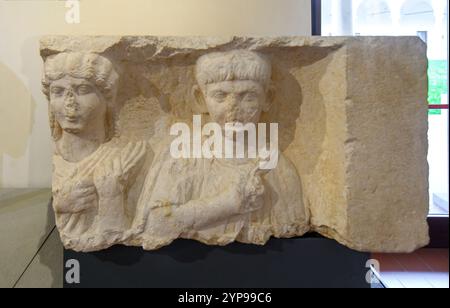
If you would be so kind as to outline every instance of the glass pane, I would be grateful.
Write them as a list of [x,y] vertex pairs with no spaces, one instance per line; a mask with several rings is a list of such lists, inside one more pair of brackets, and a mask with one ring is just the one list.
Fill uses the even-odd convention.
[[[448,0],[322,0],[322,35],[326,36],[357,35],[416,35],[426,42],[428,47],[429,68],[428,72],[429,82],[429,103],[433,105],[448,104]],[[429,153],[428,158],[430,169],[430,214],[435,215],[444,214],[448,215],[449,182],[448,167],[449,156],[448,139],[448,110],[433,109],[429,111]]]
[[429,169],[430,174],[429,178],[430,184],[430,214],[436,215],[449,213],[448,198],[449,181],[448,164],[449,159],[448,152],[448,110],[442,110],[440,114],[434,114],[429,116],[429,129],[428,133],[429,139],[429,151],[428,155]]

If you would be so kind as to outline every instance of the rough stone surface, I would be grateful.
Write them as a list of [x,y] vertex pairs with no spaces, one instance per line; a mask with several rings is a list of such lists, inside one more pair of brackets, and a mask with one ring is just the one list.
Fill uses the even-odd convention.
[[[383,252],[409,252],[426,245],[429,240],[426,219],[428,210],[427,119],[427,65],[425,45],[416,37],[362,37],[352,38],[294,37],[263,38],[149,37],[57,37],[41,39],[41,54],[45,62],[44,92],[49,98],[50,122],[55,143],[53,191],[57,225],[65,247],[79,251],[99,250],[117,244],[141,246],[150,250],[170,244],[175,238],[189,238],[213,245],[225,245],[234,241],[263,245],[271,237],[292,237],[315,231],[360,251]],[[193,127],[193,116],[202,114],[203,125],[208,122],[278,123],[278,165],[272,170],[261,170],[256,159],[174,158],[169,149],[175,137],[169,135],[170,125],[181,122]]]

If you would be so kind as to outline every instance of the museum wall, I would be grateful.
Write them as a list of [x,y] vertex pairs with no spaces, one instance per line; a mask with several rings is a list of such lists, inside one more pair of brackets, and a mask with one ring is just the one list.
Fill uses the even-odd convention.
[[48,126],[47,101],[41,91],[40,77],[42,73],[42,61],[39,54],[39,38],[45,35],[162,35],[255,36],[307,35],[311,34],[310,1],[306,0],[179,0],[80,0],[79,23],[72,7],[65,6],[75,1],[0,1],[0,188],[51,187],[51,163],[52,145]]

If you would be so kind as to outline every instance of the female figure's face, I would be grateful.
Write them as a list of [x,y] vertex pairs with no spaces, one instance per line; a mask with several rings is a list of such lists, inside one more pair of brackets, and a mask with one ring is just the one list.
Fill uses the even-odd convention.
[[50,86],[50,106],[58,123],[63,131],[74,134],[82,134],[88,132],[100,123],[104,126],[106,116],[107,108],[106,104],[101,95],[94,84],[83,78],[75,78],[68,75],[63,78],[52,82]]

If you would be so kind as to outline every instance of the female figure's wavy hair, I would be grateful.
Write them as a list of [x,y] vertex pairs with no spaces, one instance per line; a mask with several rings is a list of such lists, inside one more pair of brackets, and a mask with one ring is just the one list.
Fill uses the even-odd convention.
[[[50,87],[52,82],[68,76],[76,78],[82,78],[92,83],[101,94],[103,99],[107,105],[107,113],[105,121],[106,136],[108,141],[114,137],[117,133],[117,110],[116,103],[117,87],[119,79],[119,75],[111,61],[104,57],[93,53],[69,52],[66,52],[51,56],[46,61],[44,67],[44,73],[42,81],[43,91],[50,103]],[[50,126],[53,139],[58,140],[62,134],[62,130],[60,126],[57,122],[53,111],[50,105],[49,110]]]

